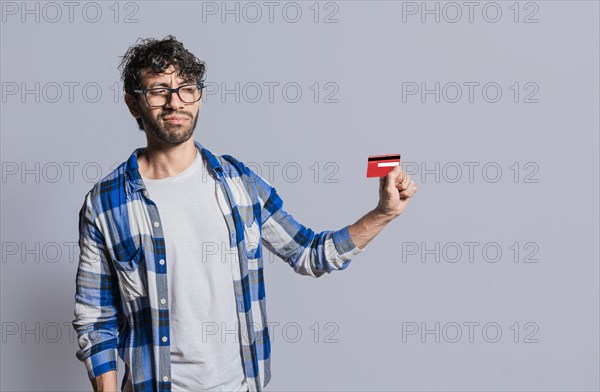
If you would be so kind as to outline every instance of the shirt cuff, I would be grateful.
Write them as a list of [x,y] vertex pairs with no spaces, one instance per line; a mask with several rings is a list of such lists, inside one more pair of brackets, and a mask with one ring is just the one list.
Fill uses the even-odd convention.
[[352,241],[349,231],[349,224],[343,228],[339,230],[333,232],[333,238],[336,249],[340,256],[345,259],[349,259],[365,250],[360,248]]
[[84,361],[88,374],[88,376],[91,380],[102,374],[112,370],[117,370],[117,350],[114,348],[110,348],[96,353],[84,359]]

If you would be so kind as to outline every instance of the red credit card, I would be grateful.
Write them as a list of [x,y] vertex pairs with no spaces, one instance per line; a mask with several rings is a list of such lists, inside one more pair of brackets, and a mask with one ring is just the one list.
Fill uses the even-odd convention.
[[381,155],[369,156],[368,158],[367,177],[383,177],[387,175],[394,167],[400,164],[400,154],[389,154],[385,155]]

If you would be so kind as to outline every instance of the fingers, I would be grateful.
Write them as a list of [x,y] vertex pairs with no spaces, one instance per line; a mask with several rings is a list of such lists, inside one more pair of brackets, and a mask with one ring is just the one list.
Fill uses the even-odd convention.
[[390,191],[394,191],[398,182],[398,178],[403,175],[403,170],[402,170],[400,165],[398,165],[393,167],[393,168],[386,176],[381,178],[385,178],[385,182],[383,182],[387,185],[387,189]]
[[411,197],[418,191],[415,182],[411,178],[411,176],[402,170],[401,165],[396,165],[386,176],[380,177],[380,190],[386,189],[391,193],[398,193],[401,200],[402,199],[406,199]]
[[399,190],[403,191],[408,189],[411,184],[414,186],[415,184],[413,180],[411,179],[410,175],[407,174],[405,178],[401,183],[399,189]]
[[382,188],[387,186],[388,188],[391,184],[395,184],[397,173],[401,170],[398,165],[394,166],[392,170],[390,170],[386,176],[380,177],[380,184]]
[[[393,192],[398,191],[403,195],[409,197],[416,192],[416,186],[410,175],[403,170],[400,165],[396,165],[386,176],[380,178],[380,189],[385,189],[386,187],[388,191]],[[409,191],[412,186],[415,189]]]
[[406,175],[398,164],[391,169],[386,176],[380,177],[380,184],[387,185],[390,189],[395,187],[404,179]]
[[417,188],[414,182],[415,181],[410,180],[406,188],[407,189],[401,190],[399,188],[399,195],[400,199],[406,199],[411,197],[417,192]]
[[[396,171],[396,175],[394,178],[394,187],[398,190],[400,199],[405,199],[411,197],[415,194],[417,190],[416,185],[409,174],[405,172],[398,166],[398,169],[394,171]],[[392,174],[391,172],[388,174]]]
[[408,187],[411,181],[412,181],[410,175],[403,171],[400,167],[401,166],[397,166],[398,168],[396,171],[396,175],[395,175],[393,183],[395,188],[396,188],[400,191],[405,191]]

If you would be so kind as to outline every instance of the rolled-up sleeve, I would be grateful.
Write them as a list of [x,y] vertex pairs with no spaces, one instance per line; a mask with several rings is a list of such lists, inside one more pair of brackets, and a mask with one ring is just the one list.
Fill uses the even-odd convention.
[[246,167],[246,174],[256,188],[261,205],[262,229],[261,236],[263,245],[273,253],[288,263],[297,273],[314,277],[319,277],[326,273],[347,268],[352,258],[364,250],[355,245],[346,226],[335,231],[325,230],[318,233],[298,222],[291,214],[284,210],[283,203],[276,190],[270,183]]
[[89,378],[92,379],[106,372],[117,369],[117,354],[119,319],[119,306],[120,296],[117,282],[111,270],[104,237],[98,227],[96,221],[97,217],[92,204],[91,193],[88,193],[79,214],[79,246],[80,250],[76,281],[74,317],[72,324],[77,334],[79,348],[75,356],[85,364]]

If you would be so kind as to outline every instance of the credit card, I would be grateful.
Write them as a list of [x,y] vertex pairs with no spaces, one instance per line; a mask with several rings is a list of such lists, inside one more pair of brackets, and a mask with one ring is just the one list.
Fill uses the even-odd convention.
[[394,167],[400,164],[400,154],[389,154],[385,155],[379,155],[369,156],[368,158],[367,177],[383,177],[387,175]]

